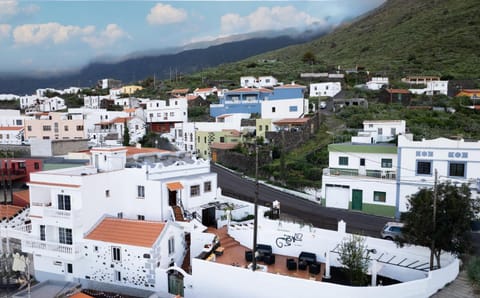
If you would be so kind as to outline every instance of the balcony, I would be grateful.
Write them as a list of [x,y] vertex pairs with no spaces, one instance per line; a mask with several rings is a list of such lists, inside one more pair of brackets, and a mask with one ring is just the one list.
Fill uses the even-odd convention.
[[70,228],[74,227],[74,224],[80,222],[79,219],[81,214],[81,210],[64,210],[55,208],[51,206],[51,204],[33,202],[30,211],[30,216],[34,217],[38,217],[42,218],[42,222],[47,225],[61,226]]
[[39,254],[43,256],[51,257],[62,258],[73,260],[80,255],[80,246],[72,244],[72,245],[46,241],[27,239],[22,239],[22,251],[29,253],[35,254]]
[[395,180],[396,178],[396,171],[369,170],[365,170],[365,174],[360,174],[358,169],[353,169],[331,168],[326,168],[324,169],[323,170],[323,175],[330,176],[346,176],[361,177],[365,178],[365,177],[382,179]]

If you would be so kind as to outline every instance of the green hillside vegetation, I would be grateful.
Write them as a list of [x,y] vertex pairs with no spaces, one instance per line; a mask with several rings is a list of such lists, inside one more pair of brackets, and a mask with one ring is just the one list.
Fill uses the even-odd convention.
[[396,80],[407,75],[437,75],[447,79],[478,78],[480,66],[480,57],[477,52],[480,47],[480,3],[476,0],[388,0],[384,5],[348,24],[343,25],[328,35],[308,43],[288,47],[256,56],[234,63],[226,64],[188,76],[187,81],[193,84],[206,83],[206,79],[221,80],[231,80],[237,84],[241,75],[272,75],[285,82],[299,81],[299,74],[303,72],[322,72],[339,68],[343,69],[362,66],[374,74],[386,75]]
[[[311,80],[301,80],[299,74],[305,72],[321,72],[362,66],[372,74],[389,76],[395,88],[409,88],[398,80],[406,75],[436,75],[446,79],[478,79],[480,64],[478,52],[480,48],[480,3],[476,0],[388,0],[384,5],[350,23],[338,28],[330,34],[309,43],[288,47],[186,76],[174,81],[163,81],[162,91],[178,88],[212,86],[232,89],[239,85],[240,77],[246,75],[258,76],[273,75],[280,81],[287,83],[291,81],[307,85]],[[444,137],[480,140],[480,113],[464,107],[473,103],[465,99],[450,99],[444,96],[417,96],[413,98],[416,105],[434,107],[450,107],[455,109],[455,113],[423,109],[411,109],[398,105],[387,105],[376,103],[378,92],[353,89],[353,85],[364,82],[367,78],[364,73],[363,77],[356,75],[346,75],[346,97],[366,97],[369,102],[369,108],[347,107],[335,115],[328,116],[320,131],[308,143],[265,166],[267,177],[293,188],[308,186],[320,187],[323,168],[328,167],[328,154],[327,145],[333,142],[346,142],[361,128],[364,120],[383,120],[406,119],[409,132],[414,134],[415,139]]]

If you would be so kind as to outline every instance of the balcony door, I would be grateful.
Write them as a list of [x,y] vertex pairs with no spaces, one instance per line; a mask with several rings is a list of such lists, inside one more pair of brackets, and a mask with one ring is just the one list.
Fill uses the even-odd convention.
[[58,196],[58,209],[63,210],[71,210],[71,202],[70,195],[66,195],[60,194]]

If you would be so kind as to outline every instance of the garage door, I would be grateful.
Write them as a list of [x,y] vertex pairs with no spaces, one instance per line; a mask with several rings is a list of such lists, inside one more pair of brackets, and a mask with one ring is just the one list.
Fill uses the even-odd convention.
[[339,185],[328,185],[327,183],[326,188],[326,206],[335,208],[348,209],[349,205],[349,186]]

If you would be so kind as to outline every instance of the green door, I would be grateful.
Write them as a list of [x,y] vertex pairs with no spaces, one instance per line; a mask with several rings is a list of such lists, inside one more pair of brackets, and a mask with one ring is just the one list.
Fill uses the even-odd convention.
[[352,191],[352,210],[362,210],[363,200],[363,192],[362,190],[354,189]]

